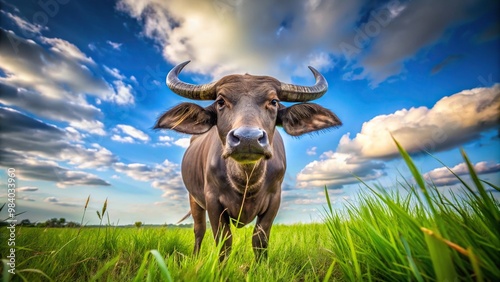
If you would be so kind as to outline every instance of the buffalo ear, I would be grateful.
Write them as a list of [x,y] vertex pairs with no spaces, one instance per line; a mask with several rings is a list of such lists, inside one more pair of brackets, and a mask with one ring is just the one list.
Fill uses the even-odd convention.
[[210,128],[216,124],[216,114],[212,111],[211,107],[203,108],[201,106],[191,103],[181,103],[166,112],[159,117],[153,129],[171,129],[181,133],[194,134],[201,134],[207,132]]
[[342,125],[342,123],[338,117],[331,111],[319,105],[310,103],[301,103],[285,108],[281,108],[278,113],[277,125],[283,126],[284,130],[289,134],[293,136],[298,136],[303,134],[326,129],[333,127],[337,127]]

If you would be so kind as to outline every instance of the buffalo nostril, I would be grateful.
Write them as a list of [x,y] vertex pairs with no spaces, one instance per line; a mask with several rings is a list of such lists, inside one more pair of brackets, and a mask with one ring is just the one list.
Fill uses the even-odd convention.
[[240,142],[240,138],[234,134],[235,131],[233,130],[229,132],[227,140],[228,143],[231,147],[238,146]]
[[268,140],[267,135],[265,131],[264,132],[263,130],[261,135],[263,135],[259,138],[258,139],[259,143],[262,145],[266,145],[268,144]]

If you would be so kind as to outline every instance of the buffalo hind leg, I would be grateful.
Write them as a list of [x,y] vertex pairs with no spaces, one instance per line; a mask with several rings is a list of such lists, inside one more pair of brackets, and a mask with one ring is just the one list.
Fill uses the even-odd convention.
[[190,204],[191,212],[194,222],[194,228],[195,242],[193,254],[197,255],[199,253],[202,242],[206,229],[206,213],[204,209],[198,205],[192,196],[190,194]]

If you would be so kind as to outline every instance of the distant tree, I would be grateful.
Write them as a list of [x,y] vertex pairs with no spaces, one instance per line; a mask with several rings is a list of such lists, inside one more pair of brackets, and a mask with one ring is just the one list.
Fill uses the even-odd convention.
[[64,226],[66,222],[66,219],[64,218],[60,218],[59,221],[59,225]]
[[139,228],[144,224],[140,221],[136,221],[138,222],[135,222],[135,226],[138,228]]
[[47,227],[57,227],[59,222],[57,218],[52,218],[46,221],[47,225]]
[[75,222],[70,221],[70,222],[67,223],[66,226],[67,227],[71,228],[78,227],[81,225]]
[[33,225],[30,221],[29,219],[25,219],[21,221],[20,224],[22,226],[31,226]]

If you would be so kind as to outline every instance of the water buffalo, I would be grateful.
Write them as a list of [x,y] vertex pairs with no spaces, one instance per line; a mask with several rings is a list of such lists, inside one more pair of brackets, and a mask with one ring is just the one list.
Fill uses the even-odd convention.
[[339,118],[332,112],[316,104],[302,103],[287,107],[279,102],[305,102],[319,98],[326,92],[328,86],[324,77],[315,68],[309,67],[317,80],[314,86],[299,86],[281,82],[269,76],[237,75],[228,75],[215,82],[201,85],[187,84],[177,77],[189,61],[176,65],[169,73],[166,80],[169,88],[178,95],[195,100],[216,100],[213,104],[205,108],[193,103],[182,103],[162,114],[156,122],[155,129],[169,129],[193,135],[182,162],[182,178],[189,193],[190,211],[193,217],[195,240],[194,253],[198,254],[206,229],[206,210],[217,243],[223,242],[221,249],[221,261],[229,253],[232,242],[230,222],[238,227],[242,227],[257,218],[252,240],[252,244],[255,255],[258,260],[266,256],[271,227],[280,205],[281,187],[286,168],[286,159],[283,141],[275,126],[281,126],[287,134],[296,136],[341,125]]

